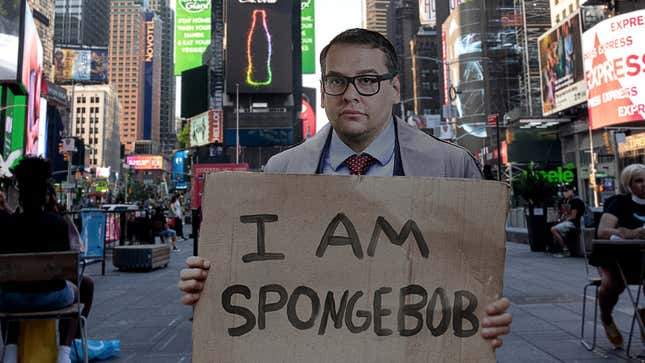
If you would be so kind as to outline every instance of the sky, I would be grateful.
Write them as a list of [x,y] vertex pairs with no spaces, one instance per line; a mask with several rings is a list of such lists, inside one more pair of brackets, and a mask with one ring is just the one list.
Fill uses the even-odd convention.
[[[315,8],[315,39],[316,59],[323,48],[333,37],[344,30],[363,26],[363,0],[314,0]],[[319,64],[316,64],[316,75],[303,75],[303,87],[313,87],[318,89],[316,117],[317,119],[317,130],[319,130],[328,122],[323,110],[320,106],[320,92],[319,88],[320,72]],[[180,116],[181,92],[181,77],[177,77],[176,88],[176,115]],[[175,9],[175,0],[170,0],[171,8]]]

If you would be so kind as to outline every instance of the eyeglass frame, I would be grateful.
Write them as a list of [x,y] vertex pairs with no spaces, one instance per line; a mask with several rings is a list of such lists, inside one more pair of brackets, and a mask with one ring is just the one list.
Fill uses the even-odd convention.
[[[387,73],[379,75],[365,74],[358,75],[353,77],[350,77],[338,74],[327,76],[322,77],[322,86],[324,94],[331,96],[339,96],[345,93],[349,87],[350,84],[354,86],[355,89],[359,95],[369,97],[377,94],[380,92],[381,86],[381,81],[392,80],[399,74],[395,72],[393,73]],[[355,80],[361,77],[373,77],[377,78],[378,82],[378,87],[376,92],[370,94],[366,94],[360,91],[356,85]],[[336,94],[332,94],[328,92],[325,85],[325,80],[329,77],[336,77],[344,79],[347,82],[345,87],[342,92]]]

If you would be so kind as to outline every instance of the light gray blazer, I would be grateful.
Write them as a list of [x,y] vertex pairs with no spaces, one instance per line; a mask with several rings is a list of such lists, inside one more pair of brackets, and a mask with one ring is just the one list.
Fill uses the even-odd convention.
[[[471,154],[463,148],[457,145],[439,140],[416,129],[397,119],[397,126],[398,138],[403,169],[406,176],[423,176],[457,178],[481,178],[481,172]],[[264,172],[280,174],[315,174],[331,129],[329,123],[313,137],[301,144],[271,157],[264,168]]]

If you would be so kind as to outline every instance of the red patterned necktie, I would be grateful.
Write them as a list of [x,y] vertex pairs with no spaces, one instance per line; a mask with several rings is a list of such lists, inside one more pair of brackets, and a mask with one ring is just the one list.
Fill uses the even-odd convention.
[[361,155],[354,155],[346,159],[344,163],[350,171],[350,175],[364,175],[371,165],[375,164],[378,161],[370,155],[366,154]]

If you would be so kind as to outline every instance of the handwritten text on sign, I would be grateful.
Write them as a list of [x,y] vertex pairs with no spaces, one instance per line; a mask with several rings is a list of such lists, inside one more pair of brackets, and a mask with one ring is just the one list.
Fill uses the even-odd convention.
[[200,255],[211,261],[210,273],[195,312],[193,324],[193,362],[420,362],[437,361],[492,362],[496,359],[489,345],[479,334],[484,307],[499,297],[502,285],[507,188],[501,184],[483,181],[401,177],[353,177],[306,175],[277,175],[246,173],[219,173],[209,175],[205,183]]

